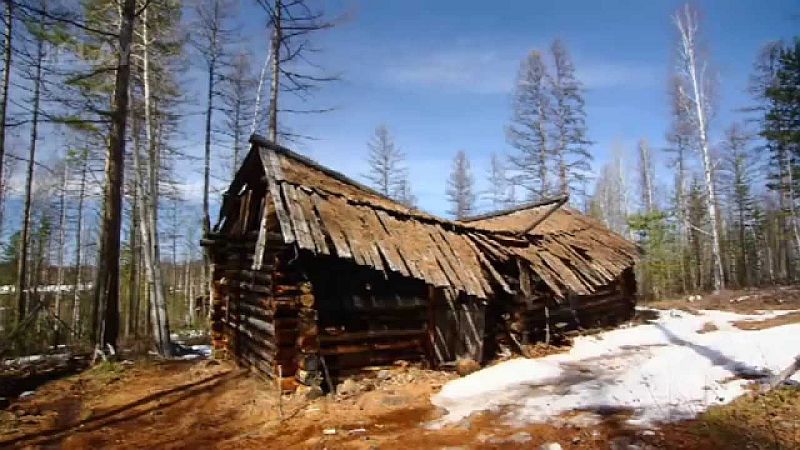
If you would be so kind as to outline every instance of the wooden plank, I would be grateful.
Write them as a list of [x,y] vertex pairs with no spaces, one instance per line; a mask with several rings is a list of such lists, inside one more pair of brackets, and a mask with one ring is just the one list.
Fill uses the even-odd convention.
[[294,194],[297,198],[297,202],[303,212],[303,214],[310,229],[311,235],[316,247],[318,253],[327,255],[330,254],[324,233],[323,232],[313,205],[310,198],[310,194],[298,188],[294,188]]
[[413,219],[409,219],[401,222],[404,228],[401,235],[399,234],[395,241],[400,247],[404,255],[404,260],[412,260],[423,277],[422,279],[435,286],[440,287],[449,287],[451,284],[446,274],[437,260],[436,253],[436,246],[432,241],[426,229],[426,226]]
[[352,206],[348,204],[346,200],[336,197],[332,204],[335,208],[337,218],[340,219],[341,230],[347,241],[354,260],[358,265],[371,266],[370,258],[367,251],[364,248],[361,242],[362,237],[359,229],[357,217],[353,217],[354,211],[351,210]]
[[404,221],[401,221],[391,216],[384,211],[380,210],[375,210],[376,215],[384,226],[384,229],[388,231],[391,237],[391,241],[395,247],[399,256],[401,257],[411,276],[421,280],[427,280],[415,261],[418,257],[412,246],[404,246],[401,241],[407,237],[407,226]]
[[361,224],[362,236],[361,244],[363,245],[371,264],[376,270],[385,271],[383,259],[378,248],[375,244],[381,237],[382,227],[369,220],[373,215],[373,209],[368,207],[358,206],[360,207],[353,206],[354,210],[357,211],[360,224]]
[[[469,238],[465,239],[473,249],[486,270],[492,277],[497,284],[507,293],[512,294],[514,293],[501,274],[496,270],[492,264],[479,248],[476,243]],[[490,287],[487,291],[493,291]]]
[[448,277],[451,281],[450,288],[467,292],[466,282],[463,278],[461,272],[462,268],[458,260],[449,245],[443,237],[444,230],[437,226],[435,227],[429,227],[427,231],[431,240],[437,251],[437,258]]
[[282,183],[280,186],[288,210],[296,240],[300,248],[314,252],[316,248],[310,235],[310,231],[304,217],[295,200],[293,187],[287,183]]
[[439,231],[432,227],[429,227],[426,231],[432,243],[432,245],[436,250],[435,254],[437,261],[449,280],[451,288],[455,288],[463,284],[457,273],[458,273],[458,266],[448,257],[448,253],[442,247],[443,243],[439,237]]
[[281,195],[277,185],[274,181],[268,179],[267,183],[268,185],[268,191],[267,195],[271,197],[279,224],[284,243],[289,244],[295,242],[295,237],[288,216],[281,199]]
[[473,267],[477,264],[473,261],[469,261],[474,257],[464,246],[463,242],[458,241],[460,236],[453,233],[449,233],[442,230],[441,234],[451,250],[456,260],[460,263],[459,267],[461,268],[459,274],[464,282],[468,294],[477,296],[482,298],[486,298],[485,293],[483,293],[479,283],[473,275]]
[[365,209],[362,218],[364,222],[371,232],[373,237],[372,245],[382,258],[389,270],[400,273],[405,276],[409,276],[410,274],[402,258],[399,254],[393,237],[386,229],[373,209]]
[[554,272],[558,274],[563,284],[569,287],[572,292],[581,295],[589,294],[590,292],[585,284],[576,276],[571,268],[567,266],[557,257],[551,254],[547,251],[543,251],[538,254],[544,261]]
[[328,199],[317,194],[313,194],[311,199],[321,220],[321,227],[327,234],[333,244],[336,255],[342,258],[353,259],[352,253],[345,236],[341,229],[341,226],[333,213],[331,209],[331,205]]
[[283,237],[284,243],[289,244],[295,242],[295,237],[290,224],[280,193],[276,179],[276,169],[272,168],[272,162],[269,153],[275,153],[263,148],[259,148],[259,155],[264,168],[267,185],[267,193],[272,199],[278,221],[281,229],[281,233]]
[[268,234],[267,226],[268,224],[268,210],[266,198],[266,192],[263,198],[262,196],[260,207],[262,213],[260,222],[258,236],[254,252],[253,262],[251,268],[256,271],[260,270],[262,268],[265,250]]

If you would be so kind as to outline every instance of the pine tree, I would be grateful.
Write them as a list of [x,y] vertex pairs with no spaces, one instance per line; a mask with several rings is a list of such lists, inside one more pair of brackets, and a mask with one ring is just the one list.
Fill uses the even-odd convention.
[[751,284],[752,277],[751,270],[751,252],[753,248],[753,242],[748,236],[747,229],[753,227],[754,219],[754,200],[752,196],[752,188],[757,165],[751,153],[750,144],[752,137],[740,124],[734,123],[725,131],[725,140],[722,146],[724,153],[720,177],[730,207],[732,218],[732,224],[735,229],[736,241],[734,248],[737,249],[735,270],[739,286],[747,286]]
[[795,39],[794,43],[780,49],[777,60],[777,66],[772,83],[767,85],[765,95],[769,102],[763,124],[762,135],[767,141],[771,161],[770,166],[771,182],[768,186],[779,193],[783,218],[783,232],[788,251],[786,264],[788,271],[787,276],[793,277],[798,274],[794,269],[800,250],[800,220],[797,203],[800,198],[800,119],[800,44],[800,39]]

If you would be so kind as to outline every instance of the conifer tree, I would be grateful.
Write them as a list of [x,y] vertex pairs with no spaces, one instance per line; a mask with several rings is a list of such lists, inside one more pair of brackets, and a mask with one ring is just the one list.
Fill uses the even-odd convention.
[[558,193],[585,195],[582,188],[591,170],[592,156],[588,147],[590,143],[587,138],[586,116],[584,106],[583,88],[575,73],[574,65],[566,48],[561,41],[555,40],[551,46],[553,62],[553,74],[550,78],[550,89],[552,97],[551,114],[553,125],[550,138],[553,142],[553,155],[558,184]]
[[453,161],[451,173],[447,182],[446,194],[452,208],[447,212],[458,220],[467,218],[475,213],[475,203],[474,180],[471,172],[470,163],[466,153],[463,151],[458,151]]

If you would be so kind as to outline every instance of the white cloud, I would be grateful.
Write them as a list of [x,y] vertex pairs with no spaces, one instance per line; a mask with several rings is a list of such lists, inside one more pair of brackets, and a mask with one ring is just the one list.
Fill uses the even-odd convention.
[[[503,94],[512,92],[520,60],[534,47],[483,48],[478,47],[469,49],[460,48],[432,51],[426,54],[402,57],[385,64],[382,79],[392,84],[405,85],[476,94]],[[578,77],[588,89],[656,87],[661,79],[661,73],[657,68],[643,64],[625,62],[623,63],[588,60],[572,55]]]
[[409,58],[387,64],[383,73],[384,79],[392,83],[413,85],[455,91],[483,94],[509,93],[513,85],[516,70],[517,60],[494,50],[470,50],[463,49],[432,52],[419,58]]

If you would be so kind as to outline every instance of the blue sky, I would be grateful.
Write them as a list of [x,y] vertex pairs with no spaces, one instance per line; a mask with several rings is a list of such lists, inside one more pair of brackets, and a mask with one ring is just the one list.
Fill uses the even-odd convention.
[[[469,154],[478,186],[482,188],[490,152],[510,152],[503,130],[510,116],[510,99],[519,62],[531,49],[545,49],[555,37],[564,41],[571,53],[579,76],[586,88],[586,111],[596,170],[606,161],[613,143],[618,143],[632,155],[637,139],[647,138],[655,148],[663,147],[663,137],[669,121],[667,82],[674,58],[675,33],[669,17],[682,2],[670,1],[565,1],[554,2],[414,1],[349,1],[325,2],[327,12],[347,15],[340,25],[317,38],[320,62],[343,79],[326,87],[314,98],[314,106],[335,106],[336,111],[324,115],[288,119],[290,126],[318,139],[299,145],[297,149],[317,160],[355,177],[364,172],[365,144],[377,124],[386,123],[407,156],[413,189],[422,208],[441,215],[447,209],[444,190],[452,156],[461,148]],[[704,1],[693,4],[700,10],[706,47],[719,80],[716,114],[711,130],[715,140],[729,123],[746,117],[738,111],[750,102],[745,90],[755,56],[766,41],[790,37],[800,29],[800,6],[793,1]],[[255,7],[244,25],[257,39],[262,27],[261,13]],[[258,61],[264,46],[256,44],[253,49]]]
[[[445,186],[453,155],[463,148],[469,155],[479,190],[485,188],[485,174],[491,152],[505,153],[512,150],[506,142],[504,130],[510,116],[511,95],[520,60],[533,49],[546,50],[554,38],[563,40],[571,53],[577,71],[586,88],[586,110],[596,172],[608,158],[615,143],[627,152],[628,168],[635,168],[635,142],[646,137],[655,149],[662,148],[669,117],[667,82],[674,59],[675,33],[669,16],[683,3],[676,1],[524,1],[320,0],[330,17],[342,17],[336,27],[320,34],[314,42],[322,50],[316,60],[343,80],[325,86],[311,101],[310,107],[336,107],[332,113],[283,118],[292,129],[317,138],[291,147],[357,179],[366,171],[366,143],[378,124],[386,124],[406,154],[412,185],[421,208],[442,216],[447,209]],[[718,139],[724,127],[747,116],[738,111],[750,103],[745,90],[754,59],[762,45],[770,40],[791,38],[800,28],[800,3],[780,0],[702,1],[693,3],[701,13],[703,38],[719,81],[716,116],[711,125],[712,138]],[[201,198],[202,113],[205,85],[201,65],[195,60],[185,75],[192,103],[185,118],[181,149],[198,158],[182,165],[188,199],[197,201]],[[255,66],[261,66],[266,50],[263,11],[250,0],[242,0],[238,16],[244,41],[240,45],[251,50]],[[218,163],[218,188],[223,190],[229,170]],[[15,138],[21,154],[27,136],[23,133]],[[231,151],[222,142],[215,149],[216,155]],[[658,175],[667,178],[668,172],[660,161]]]

